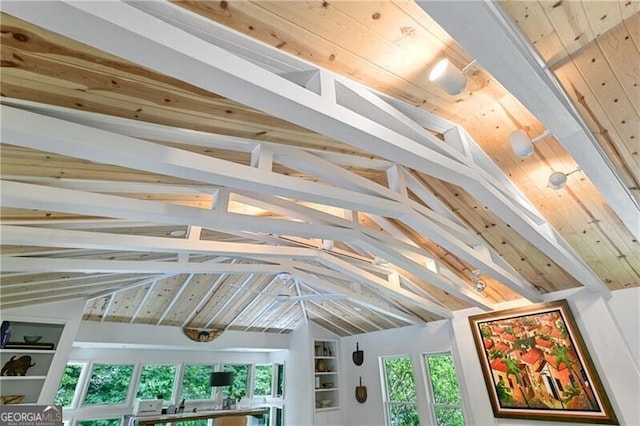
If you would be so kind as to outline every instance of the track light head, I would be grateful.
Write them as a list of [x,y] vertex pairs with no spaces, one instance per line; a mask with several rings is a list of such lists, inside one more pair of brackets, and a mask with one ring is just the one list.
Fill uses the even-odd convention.
[[509,144],[513,152],[517,157],[521,158],[525,158],[529,157],[534,153],[534,149],[533,141],[529,137],[527,133],[523,130],[519,129],[509,134],[508,138]]
[[437,84],[446,92],[451,95],[457,95],[463,92],[467,83],[466,75],[454,65],[446,58],[444,58],[437,63],[432,69],[429,75],[429,81]]

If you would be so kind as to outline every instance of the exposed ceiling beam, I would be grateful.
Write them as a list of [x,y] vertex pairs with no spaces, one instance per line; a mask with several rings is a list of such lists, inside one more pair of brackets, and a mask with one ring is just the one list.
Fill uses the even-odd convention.
[[540,120],[553,135],[567,150],[597,188],[636,239],[640,239],[640,207],[618,175],[591,132],[553,74],[546,66],[541,58],[512,21],[506,17],[497,3],[486,1],[460,2],[445,2],[417,0],[418,5],[449,34],[536,117]]

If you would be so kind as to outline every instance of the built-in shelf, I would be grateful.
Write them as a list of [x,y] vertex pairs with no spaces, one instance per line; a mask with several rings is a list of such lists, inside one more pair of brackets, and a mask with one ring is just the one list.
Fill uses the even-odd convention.
[[[23,395],[22,404],[36,404],[48,375],[64,328],[64,324],[37,322],[13,321],[9,318],[2,318],[9,322],[10,337],[6,345],[12,348],[0,348],[0,363],[2,367],[2,375],[0,375],[0,396]],[[28,344],[24,342],[24,335],[31,335],[42,336],[37,344]],[[16,371],[6,367],[12,360],[16,363],[19,359],[26,366]]]
[[324,411],[339,409],[339,367],[337,355],[338,353],[337,341],[333,340],[322,340],[316,339],[314,342],[313,352],[314,380],[314,399],[316,411]]

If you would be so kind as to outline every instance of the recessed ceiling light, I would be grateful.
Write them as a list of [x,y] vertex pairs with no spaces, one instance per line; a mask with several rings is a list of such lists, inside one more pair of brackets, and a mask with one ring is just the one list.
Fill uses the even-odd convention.
[[175,237],[181,237],[187,234],[185,230],[174,230],[169,233],[170,236]]

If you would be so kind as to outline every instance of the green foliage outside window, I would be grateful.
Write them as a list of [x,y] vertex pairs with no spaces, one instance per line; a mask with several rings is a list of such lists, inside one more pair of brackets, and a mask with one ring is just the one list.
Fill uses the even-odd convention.
[[426,355],[425,360],[427,364],[434,402],[434,411],[437,426],[464,426],[465,424],[461,406],[461,398],[459,386],[452,357],[450,354],[439,354],[435,355]]
[[209,384],[210,382],[210,375],[213,371],[212,366],[206,365],[185,365],[182,387],[181,399],[191,400],[206,399],[210,399],[212,396],[212,389]]
[[174,385],[176,373],[176,365],[144,365],[142,368],[138,387],[136,397],[140,399],[154,399],[161,395],[164,400],[171,401]]
[[117,418],[115,419],[109,419],[93,420],[81,421],[77,422],[77,426],[120,426],[121,422],[121,419]]
[[127,397],[127,393],[130,385],[133,369],[133,365],[116,365],[94,364],[84,403],[88,405],[125,403]]
[[234,372],[234,381],[232,386],[223,388],[224,396],[227,397],[233,397],[237,399],[248,395],[248,388],[250,365],[224,365],[223,371],[228,372]]
[[270,363],[266,365],[255,365],[255,377],[254,390],[253,394],[261,396],[270,396],[272,393],[272,389],[273,367]]
[[72,405],[73,398],[83,366],[79,364],[68,364],[65,368],[62,376],[60,385],[54,399],[54,404],[63,406],[64,407],[68,407]]
[[419,425],[419,418],[417,408],[417,396],[412,365],[409,357],[384,358],[384,369],[387,397],[388,417],[390,426],[415,426]]

